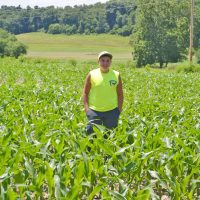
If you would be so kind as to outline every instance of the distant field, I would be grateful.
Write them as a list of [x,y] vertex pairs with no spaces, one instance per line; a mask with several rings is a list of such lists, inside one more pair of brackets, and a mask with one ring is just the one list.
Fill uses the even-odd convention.
[[64,35],[54,35],[42,33],[26,33],[28,34],[23,34],[16,36],[19,40],[28,46],[28,57],[51,58],[71,59],[84,60],[91,60],[96,59],[98,52],[105,50],[112,52],[116,61],[121,60],[127,60],[132,58],[131,51],[133,50],[129,44],[129,37],[125,37],[105,34],[99,35],[74,35],[70,36]]

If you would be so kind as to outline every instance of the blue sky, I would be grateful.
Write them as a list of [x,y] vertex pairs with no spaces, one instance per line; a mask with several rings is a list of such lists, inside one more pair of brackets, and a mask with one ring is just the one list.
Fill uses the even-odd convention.
[[11,6],[10,5],[16,6],[21,5],[21,7],[26,7],[28,5],[32,7],[36,5],[40,6],[41,7],[45,6],[44,7],[52,5],[56,6],[63,7],[67,5],[71,6],[85,4],[93,4],[99,2],[105,3],[109,0],[0,0],[0,6],[5,5]]

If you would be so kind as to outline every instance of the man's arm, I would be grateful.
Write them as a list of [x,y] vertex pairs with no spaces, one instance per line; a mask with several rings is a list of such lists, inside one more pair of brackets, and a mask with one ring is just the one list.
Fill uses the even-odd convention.
[[118,102],[118,107],[120,111],[121,112],[122,112],[123,102],[124,99],[123,90],[121,77],[119,74],[119,82],[117,86],[117,90]]
[[88,98],[91,87],[90,77],[91,78],[90,74],[89,73],[86,78],[84,87],[83,92],[83,99],[85,111],[86,113],[89,109],[89,107]]

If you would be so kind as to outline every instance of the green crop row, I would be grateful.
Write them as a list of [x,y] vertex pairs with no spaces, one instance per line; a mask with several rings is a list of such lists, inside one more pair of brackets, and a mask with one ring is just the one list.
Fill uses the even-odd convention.
[[[85,134],[86,117],[84,112],[81,95],[85,77],[90,69],[87,63],[71,66],[67,63],[56,61],[46,61],[36,62],[32,60],[5,59],[0,59],[0,190],[0,199],[4,200],[11,199],[92,199],[97,198],[101,199],[136,200],[160,199],[165,194],[176,200],[195,200],[199,198],[200,192],[200,74],[165,72],[161,70],[149,70],[135,69],[116,65],[112,67],[121,72],[125,96],[124,109],[121,115],[118,128],[112,131],[108,139],[104,139],[103,135],[105,131],[103,127],[95,127],[96,138]],[[87,151],[89,146],[91,150]]]

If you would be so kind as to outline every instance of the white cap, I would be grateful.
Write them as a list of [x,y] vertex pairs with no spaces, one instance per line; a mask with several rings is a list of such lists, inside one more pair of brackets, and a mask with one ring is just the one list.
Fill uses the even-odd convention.
[[100,52],[98,56],[98,60],[103,56],[107,56],[111,58],[111,60],[113,56],[112,55],[112,54],[106,51],[102,51],[104,52]]

